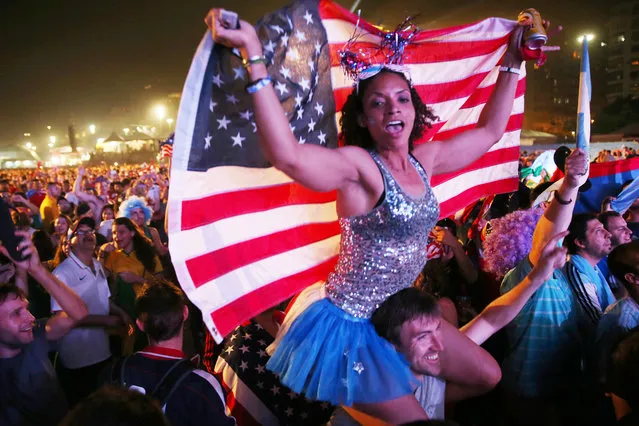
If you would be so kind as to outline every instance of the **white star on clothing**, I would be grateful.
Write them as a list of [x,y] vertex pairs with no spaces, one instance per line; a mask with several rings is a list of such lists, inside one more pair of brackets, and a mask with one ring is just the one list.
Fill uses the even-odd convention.
[[321,129],[318,136],[320,143],[320,144],[325,145],[326,143],[326,134],[323,133]]
[[[230,340],[232,341],[234,340],[239,336],[237,335],[239,334],[235,333],[231,336]],[[208,136],[208,133],[207,134]]]
[[311,72],[313,72],[315,68],[315,64],[313,59],[309,59],[307,63]]
[[228,120],[227,120],[226,116],[223,116],[223,118],[221,120],[217,119],[218,123],[218,130],[222,128],[228,130],[228,124],[232,121]]
[[244,361],[242,361],[240,367],[238,368],[241,368],[243,372],[244,371],[248,368],[248,363]]
[[245,338],[243,339],[249,340],[253,339],[252,338],[251,334],[247,333],[245,333],[243,337]]
[[224,351],[228,354],[232,353],[233,349],[234,351],[234,347],[235,346],[231,345]]
[[[243,353],[245,353],[249,351],[249,348],[245,345],[244,345],[239,348],[242,352]],[[240,136],[239,131],[237,137],[239,137]],[[243,140],[245,140],[245,138],[240,138]],[[241,147],[241,142],[239,144]]]
[[299,107],[301,107],[303,99],[303,97],[298,93],[297,92],[295,99],[295,104],[296,108]]
[[289,36],[286,34],[284,34],[281,38],[281,43],[282,47],[287,47],[288,45]]
[[304,412],[300,414],[300,418],[305,419],[309,416],[308,415],[306,412]]
[[284,83],[280,82],[279,81],[276,85],[275,89],[279,91],[280,92],[280,96],[285,95],[283,94],[288,93],[288,89]]
[[292,125],[292,123],[289,123],[289,127],[292,133],[294,133],[295,129],[295,126]]
[[305,42],[307,40],[306,37],[305,33],[304,33],[299,30],[298,29],[295,33],[295,37],[301,42]]
[[320,55],[322,45],[318,42],[314,45],[316,54]]
[[255,324],[256,329],[259,330],[263,330],[263,327],[259,324]]
[[264,387],[264,383],[261,381],[259,382],[258,382],[256,386],[261,389],[265,388]]
[[[230,137],[233,141],[233,145],[231,146],[239,146],[243,148],[242,143],[246,138],[241,136],[239,132],[236,136]],[[244,354],[247,350],[248,352],[248,347],[244,344],[240,349]]]
[[315,85],[317,85],[319,81],[319,73],[317,74],[315,74]]
[[204,150],[205,149],[209,149],[210,147],[210,142],[212,138],[212,136],[207,131],[207,136],[204,138],[205,142]]
[[289,77],[290,79],[290,70],[288,68],[284,67],[282,67],[280,71],[282,75],[283,76],[288,79]]
[[309,25],[313,23],[313,17],[309,11],[307,10],[304,16],[303,17],[306,21],[307,25]]
[[252,128],[253,126],[252,132],[254,133],[258,132],[257,131],[256,123],[255,122],[251,122]]
[[310,88],[310,84],[309,80],[304,77],[299,81],[299,85],[301,86],[303,90],[309,90]]
[[240,114],[241,118],[251,121],[250,120],[253,113],[249,110],[248,109],[244,112],[241,112]]
[[268,355],[264,350],[260,349],[258,352],[258,355],[261,357],[267,357]]
[[224,83],[220,76],[219,72],[218,74],[214,75],[213,80],[213,84],[215,84],[219,89],[223,83]]
[[275,385],[273,385],[273,387],[269,390],[275,395],[279,394],[280,389],[281,388]]
[[289,407],[289,408],[285,411],[288,417],[292,416],[294,412],[293,409]]
[[289,25],[289,27],[292,31],[293,25],[292,21],[289,16],[286,16],[287,21]]
[[306,142],[305,138],[300,136],[298,143],[301,144],[305,144]]
[[323,109],[323,105],[322,105],[318,102],[316,102],[316,104],[314,108],[318,115],[319,116],[323,115],[324,113]]
[[234,80],[240,79],[244,79],[245,73],[244,68],[241,66],[237,68],[233,68],[234,76]]
[[308,133],[309,133],[313,132],[315,128],[316,122],[311,118],[309,123],[308,124]]
[[226,95],[226,97],[227,101],[233,104],[234,105],[235,105],[240,101],[232,94],[228,95]]
[[302,119],[304,113],[304,109],[302,108],[301,108],[297,110],[297,120]]
[[257,341],[260,345],[265,346],[267,346],[266,342],[262,339],[261,339]]
[[255,369],[258,373],[259,374],[264,374],[265,372],[265,367],[262,365],[258,365]]
[[293,48],[288,49],[288,50],[286,54],[286,58],[293,61],[299,59],[299,55],[297,51],[297,49]]
[[276,44],[271,40],[269,40],[269,41],[264,47],[265,50],[269,52],[274,53],[274,48],[275,50]]
[[274,30],[279,34],[281,34],[285,31],[278,25],[270,25],[270,28]]
[[209,108],[211,112],[215,112],[214,111],[215,106],[217,106],[217,104],[215,101],[214,103],[212,99],[210,101]]
[[329,404],[328,402],[324,402],[319,405],[323,408],[321,409],[327,409],[329,408]]
[[298,395],[293,391],[292,390],[288,393],[288,397],[292,399],[298,398],[297,397]]

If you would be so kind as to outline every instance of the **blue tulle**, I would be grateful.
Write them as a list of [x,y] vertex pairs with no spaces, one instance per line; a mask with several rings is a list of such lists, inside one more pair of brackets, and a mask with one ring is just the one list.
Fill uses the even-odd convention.
[[374,328],[368,319],[355,318],[335,306],[327,299],[321,299],[308,307],[292,324],[267,364],[267,368],[280,376],[282,383],[299,393],[303,393],[310,399],[326,401],[336,405],[340,404],[349,406],[355,403],[373,403],[386,401],[411,394],[417,385],[416,377],[410,371],[408,362],[389,342],[378,336]]

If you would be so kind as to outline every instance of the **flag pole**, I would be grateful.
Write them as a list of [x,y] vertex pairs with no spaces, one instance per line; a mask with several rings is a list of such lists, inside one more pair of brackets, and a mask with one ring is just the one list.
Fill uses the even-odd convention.
[[576,137],[576,143],[577,147],[583,149],[589,156],[590,132],[591,122],[590,105],[592,90],[591,86],[590,69],[588,47],[588,41],[592,39],[593,35],[583,35],[580,39],[582,46],[580,77],[577,120]]
[[359,5],[361,2],[361,0],[355,0],[353,4],[350,9],[350,12],[353,13],[356,11],[359,6]]

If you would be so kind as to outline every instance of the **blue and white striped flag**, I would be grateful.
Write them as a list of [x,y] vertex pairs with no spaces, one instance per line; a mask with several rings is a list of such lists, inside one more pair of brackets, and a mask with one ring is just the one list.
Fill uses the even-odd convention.
[[576,135],[577,147],[583,149],[589,155],[589,151],[591,118],[590,111],[590,105],[592,90],[591,83],[589,59],[588,46],[588,38],[584,35],[582,39],[583,47],[581,62],[580,79],[578,105],[577,124]]

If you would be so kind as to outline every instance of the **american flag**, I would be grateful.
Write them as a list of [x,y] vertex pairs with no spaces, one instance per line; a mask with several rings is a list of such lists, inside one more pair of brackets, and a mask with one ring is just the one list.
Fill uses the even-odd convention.
[[328,403],[309,400],[282,384],[278,378],[265,367],[269,357],[265,350],[274,339],[258,324],[253,322],[238,327],[224,340],[221,353],[214,367],[214,373],[222,384],[227,394],[226,403],[228,412],[236,418],[238,424],[243,426],[262,425],[325,425],[335,408]]
[[174,134],[171,134],[165,141],[160,143],[161,155],[162,158],[172,158],[174,139]]
[[[248,79],[239,59],[228,49],[214,45],[208,31],[197,50],[184,87],[176,128],[169,200],[169,249],[180,283],[191,300],[202,310],[205,322],[218,343],[239,324],[290,297],[312,283],[325,279],[335,263],[339,240],[339,229],[335,208],[335,193],[315,193],[297,184],[267,163],[258,147],[251,101],[243,92]],[[354,32],[357,17],[329,0],[300,0],[263,18],[257,27],[275,89],[289,118],[290,127],[300,142],[336,147],[338,113],[353,85],[340,69],[338,52]],[[516,22],[494,18],[473,24],[419,33],[414,46],[407,46],[405,63],[421,96],[440,118],[423,141],[443,140],[474,126],[497,78],[497,67]],[[486,155],[464,170],[431,178],[444,217],[488,194],[513,191],[517,188],[518,146],[523,113],[525,78],[522,73],[512,114],[504,137]],[[380,42],[379,31],[368,23],[360,22],[361,29],[371,34],[358,40],[367,45]]]

